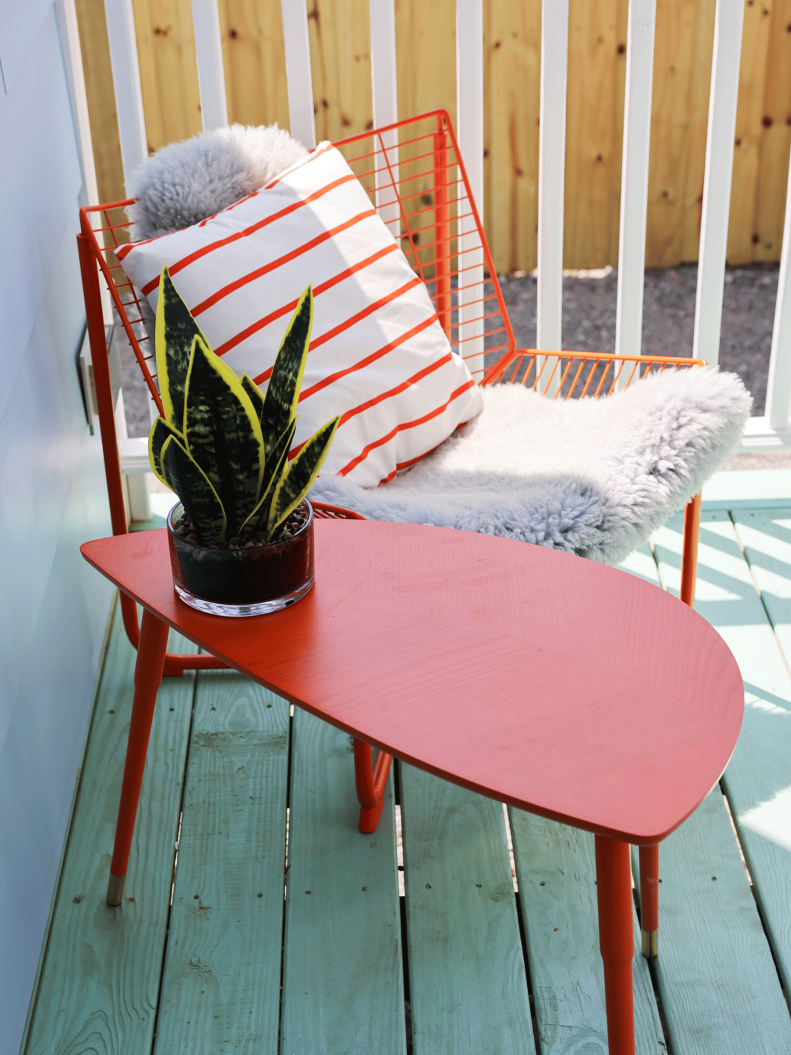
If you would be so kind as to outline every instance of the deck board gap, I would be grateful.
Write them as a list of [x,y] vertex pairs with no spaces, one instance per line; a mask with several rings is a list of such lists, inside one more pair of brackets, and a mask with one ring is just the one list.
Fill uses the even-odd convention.
[[171,930],[172,913],[180,844],[187,779],[196,709],[196,697],[202,673],[197,669],[193,681],[192,698],[185,754],[184,752],[179,809],[179,814],[175,842],[169,901],[165,926],[165,937],[162,944],[157,993],[151,1042],[151,1053],[155,1052],[165,974],[165,965]]
[[749,868],[742,843],[731,806],[722,779],[719,784],[722,793],[725,806],[736,842],[738,847],[739,853],[750,887],[754,890],[754,884],[751,872]]
[[518,894],[518,881],[517,877],[512,835],[508,813],[508,806],[503,802],[503,809],[506,837],[514,890]]
[[[529,1007],[531,1017],[533,1042],[536,1055],[542,1055],[540,1038],[541,1034],[537,1017],[530,962],[525,922],[523,916],[521,901],[515,888],[514,897],[518,926],[524,964]],[[508,829],[510,845],[510,826]],[[508,824],[507,811],[506,813],[506,824]],[[512,867],[515,869],[515,862]],[[516,886],[516,878],[514,882]]]
[[[412,1025],[411,1016],[411,997],[409,967],[406,912],[405,898],[402,894],[399,898],[399,912],[401,932],[402,966],[406,1044],[406,1055],[413,1055]],[[399,875],[399,885],[403,888],[403,870]]]
[[657,959],[650,959],[647,961],[649,974],[656,1004],[657,1011],[663,1035],[665,1047],[665,1055],[677,1055],[672,1042],[672,1032],[670,1029],[665,1007],[662,998],[657,969]]

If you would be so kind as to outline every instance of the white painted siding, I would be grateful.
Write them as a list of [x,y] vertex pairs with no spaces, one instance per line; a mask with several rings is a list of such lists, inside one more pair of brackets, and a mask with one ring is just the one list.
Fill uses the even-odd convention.
[[83,181],[53,0],[0,0],[0,55],[5,81],[0,97],[0,228],[3,232],[0,279],[0,541],[6,558],[0,564],[0,1005],[0,1055],[17,1055],[34,983],[93,694],[110,598],[109,586],[79,557],[79,542],[110,533],[99,438],[88,435],[75,362],[85,323],[75,238]]

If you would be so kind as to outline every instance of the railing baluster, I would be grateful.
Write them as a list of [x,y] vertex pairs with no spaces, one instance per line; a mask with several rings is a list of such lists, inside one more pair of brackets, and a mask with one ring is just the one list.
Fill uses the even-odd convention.
[[791,177],[788,182],[781,258],[767,387],[765,416],[770,429],[787,429],[789,425],[789,409],[791,405],[791,271],[789,267],[789,254],[791,250]]
[[105,13],[109,44],[123,168],[125,179],[148,158],[148,153],[136,41],[132,0],[105,0]]
[[[398,119],[394,0],[369,0],[372,79],[373,119],[375,128],[395,123]],[[389,228],[394,238],[400,239],[400,219],[395,190],[391,184],[399,178],[397,148],[398,139],[396,130],[383,134],[382,139],[391,171],[378,171],[385,167],[384,158],[376,158],[376,204],[380,215]]]
[[204,132],[227,126],[228,120],[220,24],[217,0],[192,0],[193,25],[198,72],[201,108]]
[[641,355],[648,181],[656,0],[630,0],[627,35],[624,128],[621,193],[615,354]]
[[281,8],[283,26],[291,134],[311,150],[316,144],[316,139],[307,12],[305,0],[281,0]]
[[[568,0],[544,0],[542,11],[539,145],[537,325],[536,348],[543,350],[560,350],[562,346],[562,284],[567,76],[568,58]],[[542,356],[535,364],[538,373],[545,361]],[[553,394],[556,387],[556,375],[548,394]]]
[[[457,126],[458,140],[473,198],[483,224],[483,21],[482,0],[457,0],[456,10],[457,82]],[[458,293],[460,349],[475,379],[481,381],[484,369],[484,323],[481,317],[481,304],[484,293],[484,257],[482,248],[475,248],[479,243],[472,216],[459,221],[459,250],[464,268],[472,268],[464,277],[463,285],[468,288]],[[469,209],[459,210],[468,213]]]
[[714,364],[718,362],[733,160],[733,153],[744,6],[743,0],[717,0],[708,120],[694,334],[693,355]]

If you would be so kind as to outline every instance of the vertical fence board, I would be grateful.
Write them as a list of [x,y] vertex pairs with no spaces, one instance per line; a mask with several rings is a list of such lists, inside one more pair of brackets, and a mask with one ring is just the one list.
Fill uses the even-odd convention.
[[611,261],[618,248],[609,246],[610,223],[609,216],[612,153],[613,108],[615,93],[615,65],[612,57],[617,54],[617,8],[608,0],[571,0],[569,12],[569,38],[571,55],[568,78],[565,183],[564,262],[566,268],[599,267]]
[[791,33],[788,29],[791,24],[791,0],[774,0],[771,11],[771,26],[764,86],[764,102],[761,120],[761,134],[754,230],[758,237],[753,249],[753,260],[778,260],[783,229],[783,208],[786,192],[789,152],[791,148]]
[[489,0],[484,57],[485,127],[485,227],[498,272],[533,269],[537,262],[539,99],[541,10],[538,0]]
[[695,37],[697,0],[675,0],[671,3],[658,1],[657,12],[651,127],[652,148],[650,159],[648,203],[648,227],[651,235],[645,256],[652,266],[667,266],[682,258],[684,235],[684,216],[687,206],[686,196],[691,112],[689,105],[694,74]]
[[336,140],[372,127],[373,113],[370,48],[370,24],[367,0],[311,0],[309,7],[309,28],[317,140]]
[[190,0],[134,0],[135,25],[148,150],[150,154],[167,144],[202,132],[202,122],[193,26]]
[[752,262],[754,250],[756,202],[765,82],[771,25],[770,4],[747,2],[744,7],[744,14],[738,99],[734,140],[734,154],[731,190],[731,207],[728,230],[727,261],[733,264]]
[[[709,95],[714,29],[715,5],[708,0],[696,0],[696,10],[694,32],[694,46],[691,56],[693,69],[688,99],[688,119],[686,149],[687,161],[685,196],[685,207],[683,215],[683,239],[679,261],[695,261],[698,257],[701,230],[702,190],[704,177]],[[660,140],[655,148],[658,152],[664,148]]]

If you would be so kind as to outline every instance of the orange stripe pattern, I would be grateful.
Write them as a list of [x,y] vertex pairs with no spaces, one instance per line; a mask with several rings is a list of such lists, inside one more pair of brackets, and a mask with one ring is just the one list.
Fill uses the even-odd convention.
[[376,486],[427,453],[482,408],[481,394],[460,357],[452,353],[427,292],[340,153],[326,143],[267,185],[227,209],[183,231],[123,247],[118,254],[129,280],[146,294],[155,310],[161,269],[166,264],[179,291],[214,348],[237,373],[247,372],[264,389],[280,342],[300,294],[310,282],[314,290],[314,322],[300,400],[300,416],[291,457],[325,421],[340,413],[341,423],[323,471],[340,474],[363,486]]

